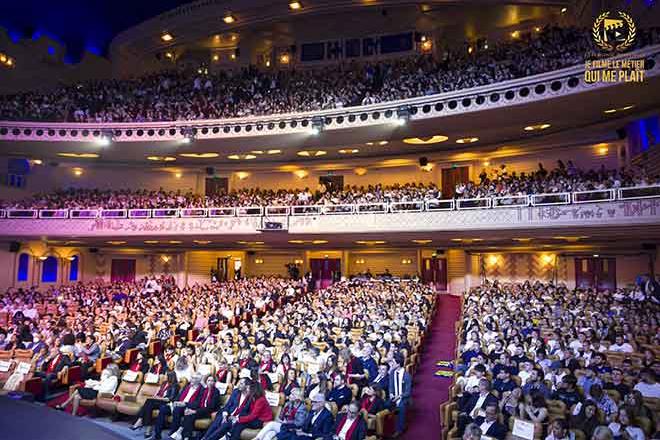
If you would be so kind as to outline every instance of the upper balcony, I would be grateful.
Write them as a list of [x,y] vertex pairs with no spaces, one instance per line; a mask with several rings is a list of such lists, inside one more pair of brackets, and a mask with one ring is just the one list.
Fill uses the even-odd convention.
[[[621,57],[647,60],[644,81],[640,83],[609,82],[585,83],[585,66],[581,65],[557,71],[470,89],[391,102],[313,112],[215,120],[199,120],[167,122],[121,123],[92,123],[0,122],[0,151],[15,151],[18,145],[27,156],[52,154],[39,141],[53,142],[84,152],[96,151],[114,162],[136,161],[136,150],[162,142],[163,154],[177,154],[182,148],[179,141],[188,135],[195,138],[194,144],[185,146],[186,152],[218,151],[221,155],[216,161],[224,161],[223,152],[239,153],[263,147],[265,141],[270,146],[284,149],[283,154],[270,160],[296,160],[295,147],[336,146],[387,138],[424,137],[442,133],[451,139],[472,136],[480,137],[482,145],[515,141],[531,134],[522,132],[523,126],[551,120],[552,128],[548,134],[605,124],[623,115],[606,113],[608,109],[635,108],[622,116],[638,115],[656,110],[660,97],[660,44],[626,54]],[[109,134],[116,143],[112,148],[103,148],[93,141]],[[406,145],[405,153],[419,152],[413,147]],[[402,154],[400,149],[391,152]]]

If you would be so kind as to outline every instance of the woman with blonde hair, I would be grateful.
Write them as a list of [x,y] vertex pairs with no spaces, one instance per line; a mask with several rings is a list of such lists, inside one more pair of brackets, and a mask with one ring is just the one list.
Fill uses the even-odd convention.
[[76,416],[81,400],[91,400],[96,399],[98,393],[114,394],[118,386],[120,373],[119,367],[115,364],[109,364],[102,372],[99,381],[90,379],[85,381],[85,386],[74,391],[65,402],[55,407],[57,409],[62,410],[73,401],[72,415]]

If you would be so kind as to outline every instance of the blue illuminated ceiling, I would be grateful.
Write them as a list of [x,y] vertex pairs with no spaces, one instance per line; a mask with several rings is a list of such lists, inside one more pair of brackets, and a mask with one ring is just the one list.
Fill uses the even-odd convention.
[[15,41],[25,38],[38,38],[44,35],[66,46],[67,52],[65,59],[68,62],[78,62],[85,50],[102,56],[106,55],[111,41],[118,33],[157,15],[186,3],[190,3],[193,0],[111,0],[74,0],[64,1],[42,0],[0,0],[0,26],[8,29],[10,37]]

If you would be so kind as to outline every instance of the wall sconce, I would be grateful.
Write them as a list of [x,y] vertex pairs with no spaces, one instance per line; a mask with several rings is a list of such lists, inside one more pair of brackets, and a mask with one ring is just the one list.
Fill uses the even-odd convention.
[[258,258],[254,260],[255,262],[255,264],[263,264],[264,262],[264,260],[260,258]]
[[164,263],[168,263],[171,259],[171,257],[167,255],[163,255],[162,254],[161,259]]
[[354,169],[354,173],[358,176],[362,176],[366,174],[368,170],[366,168],[362,167],[358,167]]
[[365,260],[362,258],[355,260],[355,264],[365,264]]
[[248,172],[240,171],[235,173],[237,177],[239,180],[243,180],[247,179],[250,175],[250,173]]
[[304,170],[300,169],[302,170],[297,170],[293,172],[298,178],[302,179],[308,176],[308,171]]
[[402,258],[401,263],[405,265],[409,265],[412,264],[412,259],[403,259]]
[[48,258],[48,256],[44,256],[46,255],[38,257],[39,260],[44,261]]
[[301,259],[295,259],[294,262],[294,264],[299,265],[303,264],[303,260]]
[[541,258],[542,258],[543,263],[546,265],[550,265],[554,263],[555,259],[555,255],[553,254],[543,254]]
[[66,258],[70,261],[74,261],[76,258],[76,256],[73,256]]
[[492,254],[490,255],[489,255],[487,259],[487,263],[492,266],[496,265],[497,264],[499,259],[498,255]]
[[77,177],[78,177],[82,176],[83,172],[83,169],[78,167],[74,168],[73,169],[73,174]]

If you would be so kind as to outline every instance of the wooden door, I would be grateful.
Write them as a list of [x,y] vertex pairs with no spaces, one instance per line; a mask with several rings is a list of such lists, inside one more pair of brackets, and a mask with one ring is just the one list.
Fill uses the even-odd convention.
[[446,291],[447,287],[447,268],[446,259],[442,258],[424,258],[422,261],[422,281],[435,286],[436,290],[442,291]]
[[456,184],[461,183],[467,183],[469,180],[469,167],[454,167],[450,168],[446,168],[442,169],[442,195],[443,199],[454,198]]
[[205,183],[205,192],[206,196],[215,196],[220,194],[224,194],[228,193],[228,178],[224,177],[207,177]]

